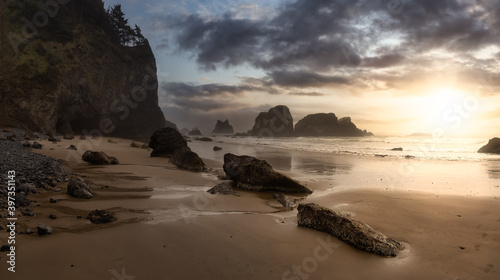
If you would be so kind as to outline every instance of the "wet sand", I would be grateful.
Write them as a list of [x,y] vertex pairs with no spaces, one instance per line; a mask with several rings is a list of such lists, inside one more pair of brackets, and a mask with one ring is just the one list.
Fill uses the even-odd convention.
[[[17,234],[17,273],[7,272],[6,251],[0,255],[0,279],[133,279],[175,279],[498,279],[500,274],[500,201],[499,178],[494,175],[498,163],[410,161],[392,159],[339,156],[284,151],[262,146],[253,147],[215,142],[190,142],[190,146],[204,158],[211,172],[193,173],[178,169],[163,158],[149,158],[149,151],[130,147],[130,140],[112,138],[117,144],[102,141],[96,146],[88,140],[64,140],[56,145],[45,141],[41,153],[65,160],[73,173],[91,182],[96,194],[92,200],[79,200],[65,195],[65,183],[60,183],[61,193],[40,193],[29,198],[38,200],[33,207],[36,217],[24,217],[19,220],[20,229],[34,228],[41,222],[54,227],[54,234],[47,236]],[[216,174],[221,172],[221,157],[226,152],[254,155],[267,160],[277,169],[306,184],[315,191],[303,202],[315,202],[327,207],[349,211],[356,217],[389,236],[406,244],[408,249],[396,258],[385,258],[357,250],[325,233],[297,227],[296,211],[283,211],[272,198],[272,193],[258,193],[239,191],[240,197],[206,194],[206,190],[217,183]],[[83,148],[90,145],[120,159],[120,165],[95,167],[82,162],[65,148],[71,144]],[[118,219],[113,224],[95,225],[85,219],[87,213],[96,208],[111,210]],[[409,162],[419,169],[408,174],[398,171]],[[217,154],[211,150],[214,144],[224,149]],[[57,214],[57,220],[47,218],[50,213]],[[0,240],[5,240],[7,232],[1,231]],[[48,203],[51,197],[57,199],[58,203]]]

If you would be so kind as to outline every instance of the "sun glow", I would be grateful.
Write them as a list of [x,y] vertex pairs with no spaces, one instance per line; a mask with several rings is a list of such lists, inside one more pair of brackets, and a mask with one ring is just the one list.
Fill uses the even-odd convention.
[[471,128],[471,123],[475,120],[479,107],[479,102],[478,98],[475,94],[451,88],[441,88],[429,94],[425,100],[425,111],[428,118],[428,127],[436,127],[443,130],[448,134],[456,134],[467,133]]

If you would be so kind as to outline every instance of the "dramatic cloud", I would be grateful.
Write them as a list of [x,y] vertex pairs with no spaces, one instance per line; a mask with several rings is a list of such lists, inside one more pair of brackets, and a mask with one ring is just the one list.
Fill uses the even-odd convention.
[[286,87],[319,87],[330,84],[348,84],[348,79],[343,77],[322,75],[314,72],[300,71],[274,71],[268,74],[272,79],[276,85]]

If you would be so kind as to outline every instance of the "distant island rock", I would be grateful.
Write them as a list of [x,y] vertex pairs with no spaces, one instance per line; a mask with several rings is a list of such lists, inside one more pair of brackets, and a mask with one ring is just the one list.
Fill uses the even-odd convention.
[[293,120],[292,116],[288,107],[283,105],[279,105],[272,108],[267,112],[262,112],[256,117],[254,125],[249,134],[253,136],[266,137],[274,137],[293,136]]
[[20,15],[28,16],[26,8],[43,16],[47,19],[47,15],[37,1],[9,1],[8,5],[4,2],[0,26],[5,26],[0,32],[1,49],[0,54],[0,125],[5,126],[26,128],[30,130],[62,135],[96,131],[103,134],[145,141],[156,129],[166,125],[164,116],[158,104],[158,83],[155,58],[149,43],[140,33],[125,37],[112,22],[102,0],[87,0],[85,1],[51,1],[57,10],[44,28],[29,23],[30,34],[23,30],[28,22],[24,23]]
[[495,137],[495,138],[490,139],[488,143],[484,146],[479,149],[478,152],[479,153],[489,153],[500,154],[500,138]]
[[295,125],[295,136],[341,136],[350,137],[373,136],[373,134],[364,130],[359,130],[353,122],[352,122],[350,117],[346,117],[338,119],[334,113],[319,113],[308,115],[302,119]]
[[192,130],[188,132],[188,135],[193,136],[200,136],[202,135],[201,131],[197,128],[193,128]]
[[229,120],[227,119],[223,122],[219,120],[218,120],[212,133],[217,134],[234,134],[234,132],[233,127],[229,124]]

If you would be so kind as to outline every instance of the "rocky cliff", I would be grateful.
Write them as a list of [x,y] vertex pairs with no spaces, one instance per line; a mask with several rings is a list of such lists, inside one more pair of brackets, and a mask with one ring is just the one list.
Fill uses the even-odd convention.
[[234,132],[233,127],[229,124],[229,120],[226,119],[224,122],[218,120],[212,133],[217,134],[233,134]]
[[24,128],[34,131],[83,134],[87,133],[146,139],[158,128],[165,126],[165,119],[158,105],[156,65],[154,56],[147,40],[138,45],[124,45],[120,41],[119,35],[114,28],[101,0],[60,1],[32,1],[0,0],[0,125]]
[[256,117],[254,126],[251,131],[249,131],[252,136],[270,137],[274,137],[293,136],[293,120],[292,116],[288,107],[283,105],[279,105],[272,108],[267,112],[262,112]]
[[357,128],[355,124],[352,122],[350,117],[346,117],[338,119],[334,113],[320,113],[308,115],[299,121],[295,126],[295,136],[342,136],[349,137],[368,136],[372,136],[373,134],[364,130],[363,131]]

